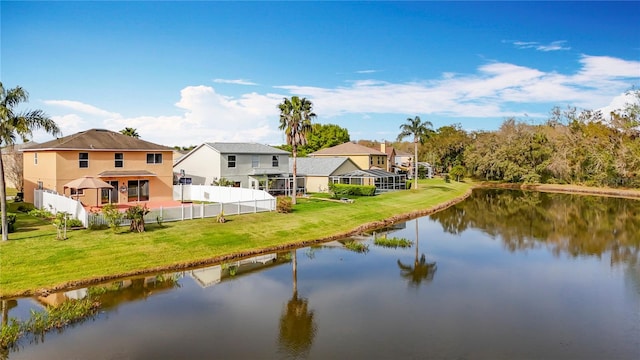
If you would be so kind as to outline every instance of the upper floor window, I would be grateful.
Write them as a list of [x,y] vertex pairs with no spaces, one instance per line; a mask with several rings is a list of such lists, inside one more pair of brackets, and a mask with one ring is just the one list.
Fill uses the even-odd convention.
[[114,158],[114,162],[115,160],[114,166],[117,168],[122,168],[124,164],[124,158],[123,153],[115,153]]
[[82,168],[88,168],[89,166],[89,153],[84,152],[80,152],[82,153],[79,153],[79,167]]
[[148,153],[147,156],[147,164],[161,164],[162,162],[162,154],[160,153]]
[[229,155],[228,158],[228,167],[231,168],[235,168],[236,166],[236,156],[234,155]]
[[278,167],[279,165],[279,160],[278,156],[274,156],[276,155],[272,156],[272,167]]
[[38,163],[38,153],[34,153],[34,165],[37,165]]
[[260,165],[260,160],[259,155],[252,155],[252,167],[254,168],[258,168]]

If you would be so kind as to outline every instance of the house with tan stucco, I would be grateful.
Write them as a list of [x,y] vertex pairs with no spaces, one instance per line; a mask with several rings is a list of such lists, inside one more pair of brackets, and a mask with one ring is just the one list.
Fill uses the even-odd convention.
[[[71,195],[81,201],[84,206],[98,206],[109,203],[118,204],[152,201],[173,201],[173,152],[172,148],[104,129],[91,129],[28,147],[23,149],[24,189],[25,201],[34,203],[34,189],[44,189],[67,195]],[[98,178],[112,185],[113,189],[71,189],[64,187],[67,183],[86,176]]]
[[387,169],[387,154],[384,152],[351,142],[348,142],[328,148],[322,149],[312,153],[308,154],[308,156],[317,158],[324,157],[334,157],[338,156],[343,157],[347,157],[353,161],[359,168],[364,170],[371,169]]

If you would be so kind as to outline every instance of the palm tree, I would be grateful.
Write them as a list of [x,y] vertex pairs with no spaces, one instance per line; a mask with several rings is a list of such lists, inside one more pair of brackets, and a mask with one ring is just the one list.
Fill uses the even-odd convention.
[[418,142],[422,143],[430,136],[433,131],[431,129],[432,123],[428,121],[422,122],[419,116],[415,116],[415,119],[407,118],[407,122],[400,126],[401,133],[397,136],[397,141],[402,141],[406,137],[413,136],[414,150],[414,189],[417,189],[418,171],[417,158],[418,160]]
[[140,138],[140,136],[137,132],[137,129],[133,128],[125,127],[124,129],[120,130],[120,133],[124,135],[129,136],[136,138]]
[[297,158],[298,146],[302,146],[307,144],[307,136],[312,130],[311,120],[316,118],[316,114],[312,112],[313,105],[311,101],[297,96],[292,96],[290,100],[285,97],[282,103],[278,105],[280,112],[280,122],[279,129],[284,130],[287,137],[287,144],[292,146],[293,164],[292,168],[293,182],[292,204],[296,204],[297,186],[297,182],[296,178],[297,174]]
[[[28,93],[22,88],[18,86],[12,89],[6,90],[0,81],[0,147],[5,146],[9,146],[15,144],[17,135],[25,142],[29,141],[33,130],[42,129],[54,136],[61,134],[60,130],[55,122],[49,118],[42,110],[28,110],[17,112],[13,109],[22,102],[28,102]],[[2,238],[3,241],[8,240],[6,188],[4,169],[4,165],[0,156],[0,202]]]

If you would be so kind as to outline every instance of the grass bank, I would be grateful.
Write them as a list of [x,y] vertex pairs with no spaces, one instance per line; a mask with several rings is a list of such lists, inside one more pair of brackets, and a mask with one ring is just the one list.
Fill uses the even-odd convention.
[[0,243],[0,297],[23,296],[87,285],[120,277],[170,270],[176,270],[219,262],[263,252],[310,244],[351,235],[365,230],[429,213],[445,207],[468,194],[471,188],[469,183],[445,182],[439,179],[420,181],[420,189],[381,194],[374,197],[360,197],[353,203],[343,203],[301,198],[291,214],[280,214],[276,212],[229,216],[226,223],[219,223],[213,218],[148,225],[145,233],[129,233],[125,227],[116,232],[109,230],[79,230],[68,232],[68,240],[56,240],[56,230],[50,223],[24,215],[19,216],[16,233],[10,234],[10,241]]

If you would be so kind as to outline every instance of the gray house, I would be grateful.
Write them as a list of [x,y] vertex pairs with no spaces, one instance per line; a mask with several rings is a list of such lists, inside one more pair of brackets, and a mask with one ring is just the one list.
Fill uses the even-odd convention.
[[254,143],[230,143],[216,142],[214,143],[203,143],[175,162],[173,167],[177,183],[204,185],[218,184],[223,179],[237,187],[260,189],[264,188],[272,179],[286,177],[289,169],[289,152],[266,145]]

